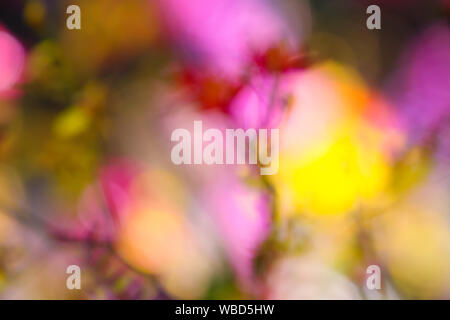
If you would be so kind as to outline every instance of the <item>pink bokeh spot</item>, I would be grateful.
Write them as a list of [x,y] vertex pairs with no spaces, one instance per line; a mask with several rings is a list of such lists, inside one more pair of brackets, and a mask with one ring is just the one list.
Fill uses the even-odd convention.
[[20,79],[24,67],[25,61],[25,53],[24,49],[18,40],[8,33],[0,30],[0,93],[10,90]]

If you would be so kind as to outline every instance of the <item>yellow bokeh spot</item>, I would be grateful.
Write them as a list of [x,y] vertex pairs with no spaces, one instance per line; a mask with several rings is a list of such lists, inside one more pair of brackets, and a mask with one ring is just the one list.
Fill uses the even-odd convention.
[[40,26],[44,22],[46,15],[46,10],[45,5],[41,2],[43,1],[35,0],[31,0],[26,3],[24,10],[24,18],[26,22],[30,25],[34,27],[36,27]]
[[60,114],[56,119],[54,123],[54,132],[58,137],[63,138],[69,138],[79,134],[86,130],[89,126],[90,122],[90,117],[84,109],[77,107],[71,107]]
[[302,213],[328,215],[347,213],[362,206],[380,203],[386,200],[383,193],[390,178],[390,161],[386,148],[389,131],[371,122],[365,114],[371,106],[372,94],[354,72],[334,63],[327,63],[299,76],[291,89],[293,104],[290,116],[281,127],[279,174],[274,180],[282,199],[283,207],[281,211],[285,214]]
[[[444,296],[450,285],[450,242],[448,221],[445,217],[445,212],[435,212],[424,207],[423,199],[409,198],[408,200],[377,220],[377,228],[372,232],[375,236],[375,247],[384,261],[396,284],[407,297],[415,299],[432,299]],[[420,196],[427,198],[426,192]]]
[[[179,249],[183,247],[185,232],[182,221],[179,216],[167,211],[162,211],[152,208],[142,208],[131,217],[123,226],[120,231],[120,238],[117,244],[117,251],[128,261],[134,266],[143,271],[154,273],[160,273],[167,266],[176,262],[177,257],[183,256],[183,252]],[[163,245],[170,239],[170,246]]]
[[303,157],[287,157],[281,161],[280,179],[285,182],[285,186],[290,190],[295,206],[302,211],[312,212],[322,214],[333,214],[346,212],[354,208],[358,201],[370,200],[376,196],[379,191],[383,189],[388,179],[388,167],[381,154],[374,150],[367,148],[348,137],[340,137],[321,152],[315,150]]

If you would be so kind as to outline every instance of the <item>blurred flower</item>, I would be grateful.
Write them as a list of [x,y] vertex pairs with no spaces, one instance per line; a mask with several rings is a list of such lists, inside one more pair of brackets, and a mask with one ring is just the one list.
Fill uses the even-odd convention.
[[402,143],[401,133],[392,120],[393,114],[387,110],[380,112],[383,107],[379,99],[365,87],[361,81],[348,70],[333,64],[328,64],[303,73],[293,73],[283,84],[283,89],[290,93],[292,104],[280,128],[280,166],[279,175],[274,180],[279,189],[284,207],[282,211],[327,214],[345,213],[364,203],[383,203],[380,195],[387,185],[390,174],[390,152]]
[[267,1],[246,0],[242,1],[232,0],[196,0],[190,1],[162,0],[157,2],[162,14],[163,21],[169,32],[172,39],[179,47],[190,62],[201,67],[205,70],[217,75],[234,78],[242,74],[255,54],[260,54],[282,42],[288,43],[290,47],[295,49],[298,45],[301,31],[296,33],[290,30],[287,20],[280,12],[276,6],[272,5]]
[[[142,272],[156,276],[171,295],[182,298],[196,298],[203,294],[206,289],[207,281],[212,271],[211,266],[212,261],[201,247],[194,227],[189,224],[184,211],[187,206],[185,192],[183,186],[172,174],[163,170],[151,169],[122,160],[105,167],[100,174],[101,193],[94,186],[87,189],[80,206],[81,227],[72,231],[72,235],[80,240],[84,239],[110,243],[121,257],[132,267]],[[71,234],[68,230],[65,235]]]
[[196,101],[199,105],[200,109],[205,110],[215,109],[227,113],[230,102],[242,86],[238,81],[230,81],[215,74],[210,74],[196,70],[187,68],[177,75],[177,81],[181,88],[185,89],[184,92],[186,96]]
[[393,80],[396,91],[395,96],[409,134],[411,144],[423,143],[433,135],[434,130],[438,130],[443,126],[449,126],[450,121],[450,28],[444,22],[431,27],[414,40],[413,44],[407,49],[401,59],[402,63]]
[[258,251],[258,248],[268,235],[271,227],[270,206],[270,197],[265,191],[246,185],[234,177],[225,178],[211,185],[206,186],[204,199],[208,209],[211,212],[213,221],[217,224],[217,228],[222,240],[231,264],[235,271],[240,282],[245,290],[252,291],[258,290],[254,272],[254,259]]
[[194,226],[190,226],[184,211],[187,205],[182,184],[171,174],[161,170],[153,169],[141,172],[133,182],[130,190],[131,201],[127,207],[122,209],[126,215],[118,230],[118,236],[115,246],[118,252],[126,261],[139,270],[156,275],[169,293],[177,297],[186,298],[195,298],[203,295],[211,273],[211,260],[201,248]]

